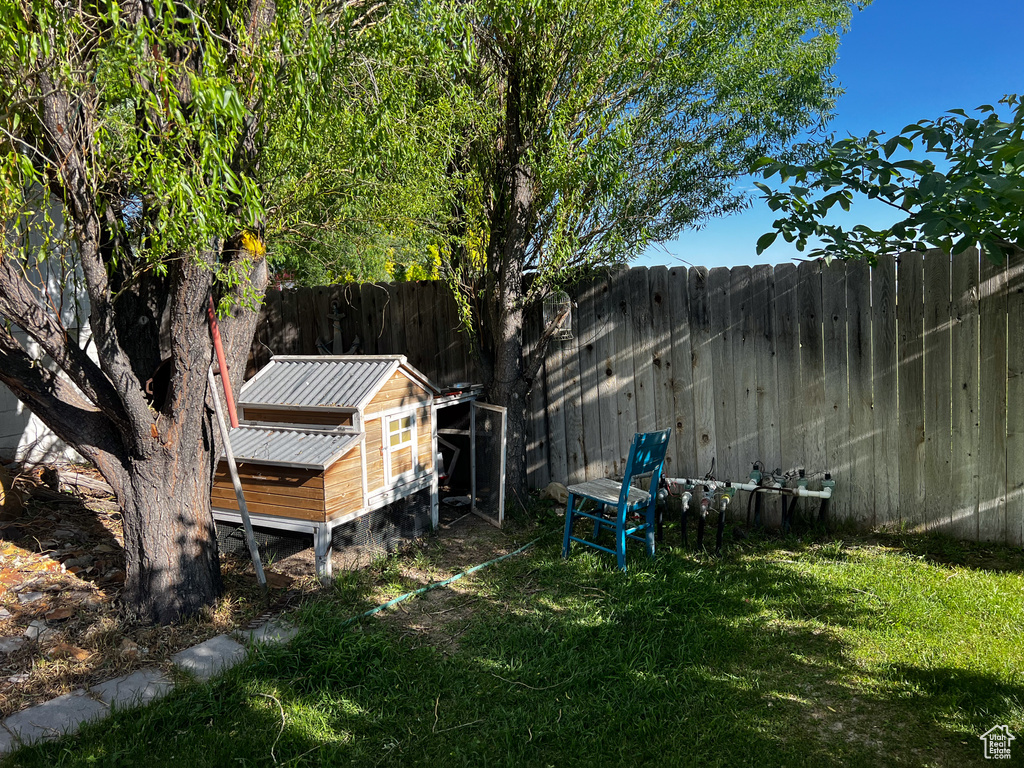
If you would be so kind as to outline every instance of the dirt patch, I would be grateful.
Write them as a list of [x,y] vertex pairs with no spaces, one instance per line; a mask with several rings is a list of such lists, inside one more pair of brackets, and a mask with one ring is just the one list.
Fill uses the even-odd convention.
[[[397,596],[450,578],[474,566],[512,552],[530,539],[534,526],[509,525],[502,531],[474,515],[466,515],[457,509],[447,509],[442,506],[437,534],[426,537],[387,561],[366,570],[373,581],[368,595],[371,602],[381,604]],[[445,654],[454,653],[480,599],[470,577],[425,592],[374,615],[374,620],[382,622],[418,645],[430,645]]]

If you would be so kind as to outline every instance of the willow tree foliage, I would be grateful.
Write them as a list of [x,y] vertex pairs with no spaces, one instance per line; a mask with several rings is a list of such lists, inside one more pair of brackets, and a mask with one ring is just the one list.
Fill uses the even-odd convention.
[[[69,3],[59,0],[0,1],[0,225],[0,379],[56,433],[95,465],[114,489],[123,513],[127,573],[124,597],[142,617],[166,623],[193,613],[214,599],[221,588],[209,492],[218,453],[205,376],[213,355],[205,308],[211,294],[222,312],[221,328],[234,387],[240,384],[267,275],[264,233],[292,225],[296,195],[274,170],[285,160],[323,153],[312,141],[331,113],[343,127],[380,112],[380,99],[363,99],[394,16],[383,4],[310,0],[136,0]],[[166,381],[149,395],[145,387],[163,361]],[[83,321],[68,310],[74,300],[88,311]],[[361,150],[350,141],[350,157]],[[356,195],[353,182],[343,192]]]
[[328,103],[297,120],[276,127],[259,173],[260,184],[274,193],[266,214],[271,269],[287,272],[306,285],[321,285],[344,281],[386,280],[412,273],[432,272],[439,236],[445,228],[449,215],[446,203],[451,184],[445,160],[450,151],[451,124],[462,113],[456,84],[444,80],[445,62],[453,57],[438,35],[435,20],[446,18],[427,6],[410,4],[388,9],[387,22],[349,42],[342,79]]
[[457,141],[451,172],[463,182],[454,210],[454,245],[447,263],[449,281],[468,290],[465,305],[473,309],[494,402],[510,407],[509,483],[518,488],[525,484],[525,397],[547,347],[541,342],[527,361],[523,357],[522,329],[525,310],[552,288],[596,267],[621,263],[684,229],[739,208],[745,200],[733,185],[758,157],[787,148],[799,132],[822,125],[838,94],[829,71],[855,4],[847,0],[671,2],[664,0],[478,0],[465,4],[466,32],[458,44],[469,51],[467,64],[454,74],[473,108]]
[[[774,222],[775,230],[759,239],[758,253],[771,245],[779,234],[803,251],[814,238],[821,242],[809,252],[812,256],[873,259],[879,254],[936,247],[956,254],[978,244],[995,264],[1024,252],[1024,103],[1015,94],[1002,99],[1010,114],[1004,117],[992,104],[979,107],[975,117],[958,108],[935,120],[922,120],[889,137],[874,131],[864,138],[849,138],[825,144],[811,163],[795,164],[764,159],[758,163],[764,176],[794,182],[779,191],[758,183],[770,208],[784,214]],[[862,224],[847,228],[826,219],[836,205],[848,212],[857,194],[883,203],[893,210],[896,222],[878,230]]]

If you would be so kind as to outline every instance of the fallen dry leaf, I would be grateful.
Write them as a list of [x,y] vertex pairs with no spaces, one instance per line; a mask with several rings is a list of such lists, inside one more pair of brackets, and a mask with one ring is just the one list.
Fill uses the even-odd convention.
[[73,645],[61,643],[50,649],[48,653],[52,658],[62,658],[73,659],[79,661],[85,661],[92,655],[89,651]]
[[69,607],[59,607],[45,614],[45,619],[49,621],[57,621],[69,618],[74,614],[74,610]]
[[266,571],[265,575],[268,587],[272,589],[287,589],[291,587],[294,582],[293,578],[287,575],[270,571]]

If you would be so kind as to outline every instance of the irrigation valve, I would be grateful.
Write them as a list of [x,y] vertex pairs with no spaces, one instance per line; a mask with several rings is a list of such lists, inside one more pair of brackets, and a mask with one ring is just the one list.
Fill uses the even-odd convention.
[[724,488],[720,489],[720,510],[724,513],[728,507],[736,490],[731,484],[730,482],[727,482]]
[[692,494],[688,491],[687,491],[682,494],[681,499],[681,505],[684,512],[689,509],[689,504],[692,498]]
[[824,490],[829,489],[830,494],[834,493],[834,489],[836,485],[836,481],[832,478],[830,473],[826,472],[823,479],[822,484],[822,489]]
[[752,483],[756,484],[760,484],[762,477],[762,472],[756,468],[751,470],[750,475],[750,479]]
[[705,485],[700,505],[701,515],[702,518],[706,518],[707,514],[713,503],[714,497],[714,490],[710,485]]

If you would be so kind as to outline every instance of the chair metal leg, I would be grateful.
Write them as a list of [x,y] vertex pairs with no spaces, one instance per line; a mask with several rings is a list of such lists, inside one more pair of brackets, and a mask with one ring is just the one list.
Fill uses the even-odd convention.
[[616,551],[618,567],[623,571],[626,572],[625,551],[626,544],[625,527],[626,522],[621,515],[615,531],[616,535]]
[[575,497],[571,492],[567,500],[567,504],[565,516],[565,525],[563,541],[563,547],[562,554],[563,558],[568,558],[570,543],[570,538],[573,521],[573,516],[575,501]]

